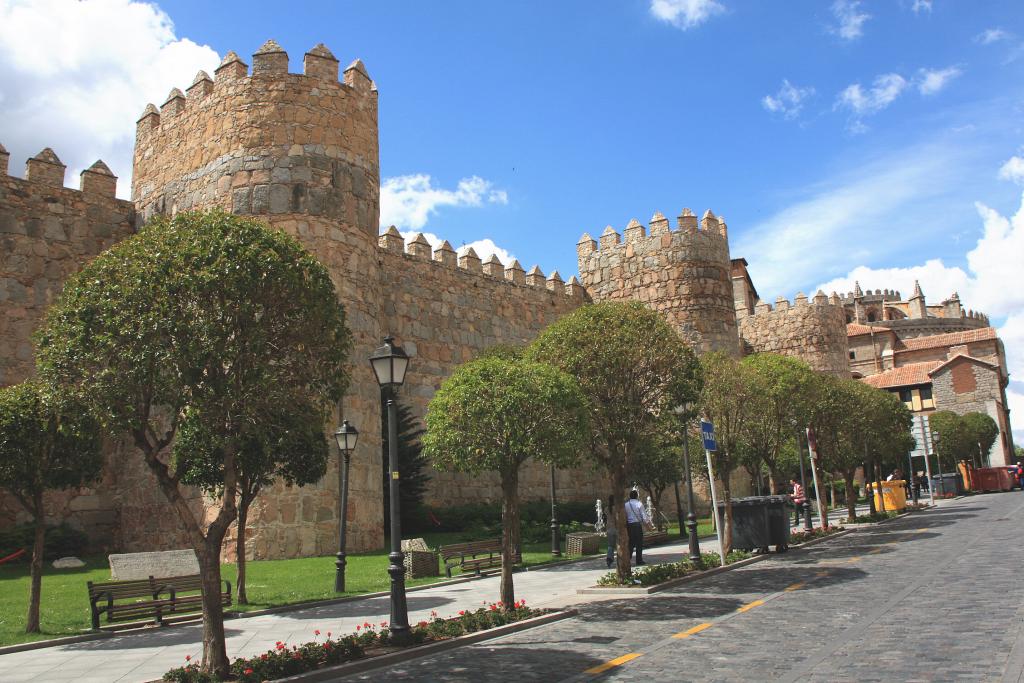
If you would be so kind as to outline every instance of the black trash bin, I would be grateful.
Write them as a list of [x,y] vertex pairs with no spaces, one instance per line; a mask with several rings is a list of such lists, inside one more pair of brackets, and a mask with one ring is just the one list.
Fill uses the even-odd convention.
[[[789,500],[787,496],[755,496],[732,499],[733,525],[732,548],[740,550],[766,550],[771,546],[775,546],[777,552],[784,552],[788,546],[790,529],[788,504]],[[719,520],[724,524],[724,503],[719,503],[718,509]]]

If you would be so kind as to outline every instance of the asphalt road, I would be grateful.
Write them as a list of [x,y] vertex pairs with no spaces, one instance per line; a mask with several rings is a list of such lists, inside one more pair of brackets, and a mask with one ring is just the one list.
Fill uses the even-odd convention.
[[1024,681],[1024,548],[1022,526],[1024,494],[1015,492],[970,497],[878,526],[655,595],[607,600],[580,605],[581,616],[503,638],[341,680],[454,681],[666,681]]

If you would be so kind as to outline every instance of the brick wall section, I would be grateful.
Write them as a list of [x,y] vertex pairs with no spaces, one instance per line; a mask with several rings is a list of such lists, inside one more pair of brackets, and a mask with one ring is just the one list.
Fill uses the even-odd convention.
[[1002,402],[1002,392],[998,370],[969,360],[955,360],[931,375],[933,394],[937,410],[949,410],[961,415],[971,412],[980,412],[991,416],[1000,428],[1000,435],[990,452],[989,456],[993,465],[1008,464],[1014,461],[1005,432],[1007,425],[1005,408]]
[[714,350],[739,355],[736,317],[726,223],[707,211],[698,228],[697,218],[689,209],[685,209],[678,219],[678,229],[670,232],[668,220],[658,212],[650,221],[650,236],[638,221],[634,220],[625,229],[623,238],[609,226],[601,236],[599,245],[586,233],[577,245],[578,262],[582,283],[594,301],[637,300],[663,314],[689,345],[699,353]]
[[780,297],[774,309],[768,304],[761,302],[756,306],[754,315],[739,319],[739,331],[745,351],[751,353],[769,352],[800,358],[816,370],[833,374],[840,377],[850,377],[845,316],[842,308],[835,298],[831,301],[821,291],[810,301],[802,294],[797,296],[793,304]]
[[[27,161],[25,179],[7,175],[8,155],[0,145],[0,349],[0,386],[16,384],[34,373],[34,355],[31,337],[51,304],[57,299],[67,278],[100,252],[134,232],[136,216],[132,203],[114,198],[116,179],[101,161],[81,174],[79,191],[63,187],[65,167],[49,148]],[[107,549],[119,522],[112,487],[114,473],[108,470],[96,488],[50,494],[48,506],[53,512],[51,522],[66,520],[72,525],[89,530],[97,541],[96,550]],[[8,496],[0,495],[0,523],[27,522],[26,512]]]

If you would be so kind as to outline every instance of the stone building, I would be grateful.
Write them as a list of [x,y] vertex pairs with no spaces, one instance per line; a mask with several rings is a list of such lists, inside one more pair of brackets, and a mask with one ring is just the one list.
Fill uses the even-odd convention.
[[[725,219],[707,210],[700,221],[690,209],[681,210],[674,229],[660,212],[645,226],[633,219],[621,233],[608,226],[596,241],[585,233],[577,245],[579,279],[490,258],[484,263],[471,249],[459,254],[445,241],[433,250],[421,235],[405,243],[395,227],[379,230],[380,189],[377,88],[359,59],[341,71],[338,60],[321,44],[303,55],[303,73],[289,73],[289,58],[277,43],[268,40],[252,57],[252,69],[230,51],[212,76],[201,71],[185,91],[174,88],[160,107],[148,105],[137,122],[131,202],[114,198],[115,177],[101,161],[83,173],[79,190],[63,188],[64,166],[49,148],[28,161],[24,178],[9,176],[6,150],[0,152],[0,386],[19,382],[33,372],[31,334],[71,273],[108,246],[129,236],[150,216],[213,207],[260,218],[298,238],[329,269],[354,337],[352,386],[337,412],[362,430],[350,477],[349,549],[378,549],[383,542],[379,391],[365,360],[386,334],[393,334],[413,358],[400,399],[421,417],[431,396],[454,368],[495,344],[526,344],[552,321],[591,301],[635,299],[660,312],[697,351],[719,350],[733,355],[769,351],[801,357],[818,370],[849,377],[853,353],[863,353],[857,335],[847,337],[848,300],[820,293],[770,305],[760,302],[743,259],[731,259]],[[85,529],[97,547],[133,551],[182,546],[175,515],[159,494],[150,473],[128,445],[111,443],[103,479],[95,488],[62,495],[57,516]],[[254,558],[326,554],[337,550],[337,470],[316,484],[299,488],[279,486],[261,495],[250,512],[249,547]],[[501,494],[495,477],[433,472],[427,502],[449,504],[496,500]],[[976,377],[973,402],[983,401],[991,355],[972,352],[972,359],[935,367],[937,389],[947,374],[954,394],[966,397],[965,367]],[[558,474],[559,499],[593,500],[605,493],[603,480],[591,467]],[[533,464],[521,476],[522,499],[547,497],[548,472]],[[878,309],[877,316],[912,318],[911,312],[891,302]],[[18,519],[17,507],[0,496],[0,522]],[[872,316],[873,299],[853,303],[853,315]],[[199,515],[205,503],[197,493],[192,500]]]

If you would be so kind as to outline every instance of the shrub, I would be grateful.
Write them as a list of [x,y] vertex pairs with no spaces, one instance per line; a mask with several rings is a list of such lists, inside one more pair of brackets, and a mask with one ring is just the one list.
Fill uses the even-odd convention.
[[791,533],[790,538],[790,544],[795,545],[806,542],[813,539],[834,534],[844,530],[844,527],[838,526],[830,526],[826,528],[815,528],[809,531],[800,531]]
[[[63,523],[57,526],[48,526],[46,530],[44,556],[44,560],[52,560],[67,556],[80,556],[88,546],[88,536],[83,532]],[[25,554],[13,561],[26,562],[30,561],[34,534],[34,530],[32,524],[22,524],[9,529],[0,531],[0,558],[6,557],[22,549],[27,550]]]
[[[610,586],[631,585],[650,586],[697,572],[720,566],[720,555],[715,552],[704,552],[699,563],[693,563],[687,558],[675,563],[665,563],[645,566],[641,568],[633,570],[629,578],[625,581],[620,580],[617,572],[610,572],[599,578],[596,585],[603,586]],[[745,551],[735,550],[729,553],[726,560],[726,565],[751,557],[751,553]]]

